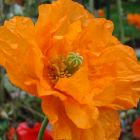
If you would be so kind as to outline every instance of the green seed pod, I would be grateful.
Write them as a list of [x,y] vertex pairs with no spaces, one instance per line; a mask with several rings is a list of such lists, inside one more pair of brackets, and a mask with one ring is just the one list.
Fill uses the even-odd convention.
[[83,61],[83,57],[78,54],[80,53],[76,53],[72,52],[68,54],[66,61],[68,65],[74,68],[78,68],[82,63]]

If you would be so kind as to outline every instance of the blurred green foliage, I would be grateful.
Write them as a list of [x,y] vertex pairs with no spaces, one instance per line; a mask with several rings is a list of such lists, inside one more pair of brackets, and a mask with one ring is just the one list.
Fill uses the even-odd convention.
[[[136,38],[140,38],[140,29],[137,28],[128,24],[127,21],[127,14],[132,13],[140,13],[140,1],[132,2],[133,1],[128,2],[123,0],[122,2],[123,2],[122,8],[123,6],[124,22],[124,26],[125,36],[125,40],[128,41],[130,39]],[[114,5],[116,4],[112,5],[111,10],[111,20],[113,21],[114,25],[114,35],[118,37],[119,39],[119,33],[120,35],[118,25],[118,14],[116,5]]]

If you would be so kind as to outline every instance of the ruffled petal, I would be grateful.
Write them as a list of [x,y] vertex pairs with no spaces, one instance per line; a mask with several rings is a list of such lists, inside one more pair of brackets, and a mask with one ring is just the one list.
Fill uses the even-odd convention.
[[76,22],[79,20],[81,22],[82,26],[86,26],[93,17],[90,13],[89,13],[79,4],[70,0],[60,0],[58,1],[57,1],[52,4],[45,4],[40,6],[39,9],[39,17],[37,22],[36,25],[37,38],[41,36],[43,36],[44,37],[39,40],[38,41],[39,45],[41,48],[43,52],[50,46],[50,43],[53,38],[62,38],[69,30],[69,26],[75,22]]
[[112,110],[110,110],[103,108],[105,109],[100,109],[100,115],[93,128],[85,130],[84,129],[81,133],[81,139],[79,140],[86,140],[84,139],[89,140],[118,140],[120,135],[120,124],[119,120],[118,113]]
[[[72,119],[71,121],[71,116],[75,118],[76,118],[77,121],[79,116],[79,121],[82,120],[82,122],[78,122],[83,124],[84,119],[88,119],[83,117],[83,111],[84,113],[85,109],[84,107],[79,110],[79,105],[74,104],[76,103],[70,102],[68,103],[69,100],[64,100],[67,102],[63,103],[59,100],[61,99],[52,96],[48,97],[43,98],[43,110],[45,114],[49,116],[50,120],[51,125],[52,123],[53,138],[56,140],[64,140],[62,139],[69,140],[118,140],[120,133],[120,126],[119,117],[117,112],[110,109],[104,108],[99,108],[99,115],[97,119],[93,122],[90,123],[92,123],[92,127],[88,129],[84,128],[82,129],[78,127],[80,126],[75,125],[75,121],[74,123]],[[87,112],[84,116],[87,115],[91,116],[93,115]],[[75,105],[75,109],[74,111],[74,107]],[[66,108],[66,113],[65,111]]]
[[57,122],[58,121],[59,113],[59,108],[62,113],[63,107],[61,107],[61,103],[59,99],[56,97],[49,95],[51,96],[46,96],[42,97],[42,109],[45,114],[49,119],[50,123],[53,124]]
[[86,99],[85,101],[87,94],[89,94],[91,90],[91,89],[88,78],[88,74],[86,69],[85,67],[81,67],[75,74],[68,78],[60,78],[60,79],[56,84],[54,88],[54,89],[58,90],[63,93],[67,95],[68,96],[70,96],[82,104],[87,103]]
[[65,56],[69,53],[72,52],[76,52],[78,51],[77,46],[73,45],[73,43],[79,36],[82,30],[81,27],[82,29],[81,25],[81,22],[79,20],[74,22],[68,27],[67,34],[66,32],[65,36],[60,35],[56,35],[50,38],[51,37],[47,37],[47,39],[52,39],[48,41],[50,42],[46,42],[45,40],[45,44],[44,48],[45,47],[42,51],[45,57],[45,64],[54,57],[59,56],[57,57],[61,56]]
[[94,18],[83,31],[81,34],[81,36],[79,40],[80,46],[80,47],[85,48],[90,51],[91,51],[97,55],[98,55],[106,48],[112,45],[117,44],[120,42],[112,35],[113,29],[114,28],[113,23],[109,20],[107,20],[103,18],[97,19],[99,18]]
[[94,87],[92,92],[93,98],[95,105],[100,106],[109,106],[114,108],[115,109],[127,109],[137,105],[138,100],[140,95],[140,89],[138,86],[140,83],[140,66],[132,49],[126,46],[121,45],[118,45],[111,47],[104,50],[98,58],[97,56],[93,63],[89,62],[91,65],[89,63],[90,71],[90,79],[93,80],[93,87]]
[[49,120],[52,125],[53,131],[52,129],[53,134],[53,138],[56,140],[64,140],[62,139],[69,140],[81,140],[79,139],[80,135],[79,137],[79,133],[80,132],[76,131],[76,126],[72,124],[72,123],[68,118],[65,112],[65,109],[63,104],[59,98],[58,97],[50,96],[45,96],[47,97],[42,97],[42,104],[43,112],[48,116]]
[[5,22],[4,26],[0,27],[0,64],[4,66],[6,69],[10,78],[11,82],[23,89],[33,94],[33,95],[37,95],[37,84],[41,76],[42,72],[43,65],[42,60],[42,54],[35,42],[35,37],[34,26],[32,22],[29,18],[19,17],[15,17],[9,21]]
[[91,95],[92,95],[91,97],[93,101],[94,106],[103,106],[107,105],[112,102],[114,101],[115,97],[115,88],[114,83],[113,85],[114,79],[111,77],[103,77],[96,79],[92,82],[93,86],[92,92]]
[[79,128],[83,129],[87,129],[92,127],[96,121],[98,117],[99,113],[97,108],[93,107],[91,108],[85,105],[81,105],[79,104],[75,101],[69,98],[68,99],[64,101],[65,111],[66,109],[66,114],[68,115],[69,119],[71,119],[74,124]]

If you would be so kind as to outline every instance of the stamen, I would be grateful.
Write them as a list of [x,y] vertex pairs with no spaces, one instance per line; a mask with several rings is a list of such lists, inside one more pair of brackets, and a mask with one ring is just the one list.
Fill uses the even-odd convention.
[[83,57],[78,53],[70,52],[72,53],[70,53],[65,57],[59,56],[61,57],[54,58],[49,62],[48,67],[48,76],[51,82],[54,84],[60,79],[58,78],[66,78],[70,77],[78,70],[81,65],[83,61]]

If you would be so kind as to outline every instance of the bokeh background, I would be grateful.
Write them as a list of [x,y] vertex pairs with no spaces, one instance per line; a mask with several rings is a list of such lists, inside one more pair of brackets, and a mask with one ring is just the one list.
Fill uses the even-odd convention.
[[[1,66],[0,69],[0,140],[17,140],[16,134],[16,130],[22,122],[26,122],[29,128],[33,128],[36,123],[42,121],[44,116],[41,110],[40,105],[40,100],[34,97],[27,94],[23,91],[16,87],[12,85],[8,79],[6,72]],[[137,14],[140,14],[140,0],[75,0],[80,3],[98,18],[106,18],[113,21],[114,25],[114,30],[113,34],[120,39],[122,43],[126,44],[134,48],[136,52],[138,58],[140,61],[140,16]],[[4,21],[16,15],[21,16],[27,16],[31,18],[35,23],[38,16],[38,5],[45,3],[50,3],[54,0],[0,0],[0,25],[2,25]],[[140,140],[140,102],[137,108],[133,108],[127,111],[120,110],[118,112],[120,115],[122,131],[121,133],[120,140]],[[48,128],[51,130],[51,127]]]

